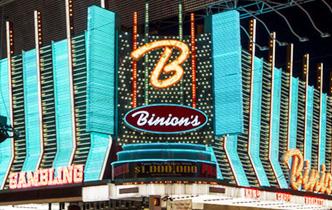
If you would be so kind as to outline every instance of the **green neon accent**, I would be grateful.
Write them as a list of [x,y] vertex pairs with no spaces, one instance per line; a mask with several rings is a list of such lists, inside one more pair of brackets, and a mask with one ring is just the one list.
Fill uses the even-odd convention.
[[[149,101],[149,89],[148,91],[149,85],[149,68],[148,70],[149,58],[147,53],[145,56],[145,104],[148,105]],[[149,41],[149,6],[149,2],[150,1],[146,0],[145,7],[145,43],[148,43]]]

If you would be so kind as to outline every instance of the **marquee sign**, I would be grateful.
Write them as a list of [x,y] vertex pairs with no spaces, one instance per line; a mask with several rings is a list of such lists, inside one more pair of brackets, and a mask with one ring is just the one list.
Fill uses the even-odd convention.
[[83,176],[84,174],[83,165],[72,165],[67,167],[60,167],[55,170],[54,168],[44,169],[40,169],[34,172],[30,171],[18,172],[11,173],[9,176],[9,189],[14,189],[27,188],[58,185],[75,184],[82,183],[84,178]]
[[215,179],[216,173],[216,165],[204,162],[176,161],[166,161],[162,162],[150,161],[144,161],[140,162],[133,162],[117,164],[113,169],[113,179],[126,179],[145,178],[150,180],[154,178],[160,179],[164,177],[181,178],[185,177],[188,178],[211,178]]
[[164,134],[168,134],[193,131],[200,128],[206,124],[208,118],[202,111],[186,106],[174,104],[154,104],[152,105],[144,106],[136,108],[128,112],[125,116],[125,123],[129,126],[135,129],[146,132]]

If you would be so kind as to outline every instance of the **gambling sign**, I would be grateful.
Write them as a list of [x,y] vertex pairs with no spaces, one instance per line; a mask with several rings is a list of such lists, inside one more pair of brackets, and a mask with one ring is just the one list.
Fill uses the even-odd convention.
[[9,188],[12,189],[28,188],[59,185],[75,184],[82,183],[84,178],[84,174],[83,165],[72,165],[67,167],[60,167],[55,170],[54,168],[44,169],[40,169],[34,172],[30,171],[19,172],[11,173],[9,176]]

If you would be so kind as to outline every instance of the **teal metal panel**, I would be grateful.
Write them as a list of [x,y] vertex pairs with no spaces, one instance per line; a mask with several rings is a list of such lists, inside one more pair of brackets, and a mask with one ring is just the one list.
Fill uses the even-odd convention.
[[84,180],[87,181],[91,181],[100,180],[103,173],[104,165],[107,160],[112,141],[111,137],[109,135],[100,133],[92,132],[91,135],[91,144],[89,153],[88,158],[85,165],[84,174]]
[[307,120],[306,133],[305,132],[306,138],[304,144],[304,158],[305,160],[309,160],[311,163],[312,153],[312,134],[313,116],[313,105],[314,91],[314,87],[310,86],[309,85],[307,91],[308,96],[307,99],[306,116]]
[[249,186],[249,182],[246,176],[244,171],[243,166],[238,155],[237,148],[237,143],[238,139],[237,135],[229,135],[227,137],[225,149],[230,162],[230,164],[234,172],[234,175],[236,179],[238,184],[241,186]]
[[211,156],[211,161],[216,163],[217,177],[217,179],[222,180],[223,178],[220,167],[218,163],[217,157],[216,156],[212,147],[207,147],[207,150],[210,152]]
[[279,184],[280,188],[288,188],[288,185],[283,173],[279,160],[279,141],[280,119],[280,112],[281,90],[281,69],[276,68],[274,71],[274,81],[273,98],[273,102],[272,107],[273,105],[272,122],[272,136],[270,148],[271,150],[270,158],[273,169],[274,167],[275,174]]
[[39,121],[40,117],[39,109],[38,104],[38,80],[36,60],[36,50],[31,50],[27,52],[23,52],[22,56],[23,68],[23,74],[24,96],[25,124],[26,144],[26,157],[23,166],[22,171],[35,171],[37,168],[39,159],[42,153],[41,149],[40,138],[40,131],[41,125]]
[[93,6],[88,8],[88,26],[86,42],[87,56],[87,131],[94,132],[98,132],[108,134],[114,134],[115,118],[115,73],[116,55],[115,51],[116,47],[115,37],[116,33],[116,24],[115,13],[95,6]]
[[240,32],[240,23],[239,14],[236,10],[220,13],[212,16],[211,20],[212,34],[212,44],[213,66],[214,99],[215,117],[215,126],[214,130],[216,135],[243,133],[243,114],[242,91],[241,53]]
[[[0,60],[0,84],[1,82],[0,89],[1,98],[0,103],[0,115],[6,116],[7,118],[7,123],[11,122],[10,121],[10,109],[9,111],[10,104],[9,91],[8,70],[8,64],[7,59],[4,59]],[[0,187],[3,186],[6,181],[6,178],[7,172],[11,166],[11,159],[13,155],[12,152],[12,146],[11,141],[12,140],[8,139],[1,143],[0,144]]]
[[250,150],[250,154],[252,159],[252,163],[254,167],[261,186],[270,186],[268,179],[261,161],[259,152],[260,150],[260,146],[261,112],[262,90],[262,85],[263,59],[255,58],[254,63],[254,70],[252,73],[254,78],[253,85],[253,93],[252,110],[251,131]]
[[116,47],[116,22],[115,13],[96,6],[92,6],[88,8],[88,27],[86,35],[87,77],[87,111],[86,115],[87,119],[87,131],[91,133],[91,144],[89,153],[85,168],[85,181],[91,181],[100,179],[104,169],[103,167],[107,160],[112,142],[110,134],[114,134],[115,118],[116,111],[115,102],[116,91],[115,84]]
[[291,104],[290,123],[290,138],[288,148],[291,149],[296,149],[297,128],[297,122],[298,104],[298,93],[299,83],[299,79],[293,77],[292,80],[292,90],[291,97],[292,99]]
[[70,80],[68,58],[68,53],[67,40],[63,40],[52,44],[53,75],[54,81],[55,112],[56,120],[56,135],[57,149],[53,165],[56,169],[57,167],[66,166],[70,164],[70,160],[73,148],[73,138],[71,104],[70,84]]
[[321,166],[323,164],[325,164],[326,146],[326,129],[327,123],[326,125],[327,119],[327,94],[325,93],[323,93],[321,97],[322,103],[321,111],[320,124],[320,129],[321,135],[320,133],[319,151],[319,166]]

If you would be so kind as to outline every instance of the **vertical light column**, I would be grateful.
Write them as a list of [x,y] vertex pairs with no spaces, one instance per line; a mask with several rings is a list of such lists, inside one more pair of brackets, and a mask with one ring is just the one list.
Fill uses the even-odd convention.
[[[179,36],[179,40],[182,41],[183,39],[183,2],[182,0],[178,0],[178,19],[179,23],[178,21],[179,29],[178,27]],[[184,98],[183,93],[184,95],[183,91],[184,92],[183,82],[182,80],[179,82],[180,86],[181,99],[180,100],[182,104],[184,102]]]
[[281,167],[279,160],[279,138],[280,108],[281,74],[281,69],[275,69],[275,61],[276,39],[276,32],[272,32],[270,39],[270,45],[269,43],[270,50],[269,57],[271,76],[271,81],[270,104],[269,127],[269,160],[272,167],[272,170],[277,181],[278,186],[281,188],[287,188],[288,186],[283,173]]
[[252,118],[253,112],[252,114],[253,98],[253,91],[254,79],[255,53],[256,33],[256,21],[255,19],[251,19],[249,23],[249,45],[250,65],[250,90],[249,112],[248,133],[248,151],[249,159],[252,165],[259,184],[260,186],[264,185],[261,181],[261,180],[257,172],[257,169],[252,156],[252,133],[251,135],[252,129]]
[[73,61],[72,36],[73,28],[72,24],[73,12],[73,7],[72,0],[66,0],[66,34],[67,40],[68,54],[69,74],[70,91],[71,97],[70,96],[71,110],[71,117],[72,123],[71,121],[72,127],[72,140],[73,148],[69,163],[71,164],[76,150],[76,137],[77,135],[76,130],[77,132],[76,123],[76,119],[75,98],[75,90],[74,86],[73,69]]
[[[149,67],[148,69],[149,63],[149,58],[147,53],[144,57],[145,61],[145,78],[144,82],[145,88],[145,105],[148,105],[149,101]],[[144,29],[145,35],[145,43],[148,43],[149,41],[149,0],[146,0],[145,5],[145,25]]]
[[190,19],[191,33],[191,61],[192,79],[192,107],[195,108],[196,108],[196,43],[195,24],[195,17],[194,13],[191,13]]
[[288,101],[288,113],[287,132],[287,147],[289,150],[291,143],[291,132],[292,118],[291,120],[292,114],[292,90],[293,66],[293,58],[294,46],[292,42],[289,46],[288,44],[287,55],[287,71],[289,74],[289,87],[288,94],[289,92]]
[[310,105],[312,109],[313,96],[311,92],[313,93],[313,88],[309,87],[309,54],[305,54],[303,60],[303,72],[305,79],[305,96],[304,101],[305,99],[305,104],[304,117],[305,115],[304,124],[304,159],[307,160],[311,161],[312,140],[311,137],[311,130],[308,130],[311,121],[312,124],[312,119],[310,122],[309,117],[311,120],[312,116],[312,112],[309,106]]
[[[13,33],[12,26],[11,22],[7,21],[6,22],[6,39],[7,55],[7,59],[8,79],[8,86],[9,94],[8,92],[9,98],[8,96],[9,102],[9,113],[10,117],[9,122],[11,126],[14,126],[13,105],[13,93],[12,86],[13,88],[12,79],[12,57],[14,44],[13,43]],[[3,182],[1,184],[0,189],[3,189],[8,176],[12,165],[14,160],[15,149],[14,140],[13,138],[10,138],[11,155],[9,164],[8,164],[6,173],[5,173]]]
[[179,36],[180,42],[183,38],[183,14],[182,16],[183,12],[183,5],[182,0],[179,0],[178,5],[178,10],[179,24],[178,22],[179,28],[178,27],[179,32]]
[[275,62],[275,58],[276,38],[276,33],[274,32],[270,34],[269,48],[269,60],[271,76],[271,82],[270,89],[271,87],[270,98],[270,103],[269,122],[269,160],[271,163],[272,169],[274,173],[275,177],[277,177],[276,172],[271,161],[272,150],[271,145],[272,147],[273,131],[273,111],[274,105],[273,107],[274,101],[274,94],[273,96],[274,90],[274,83],[275,77],[274,79]]
[[249,53],[250,59],[250,90],[249,109],[248,132],[248,153],[251,164],[253,166],[254,172],[260,186],[270,186],[267,176],[263,169],[264,168],[261,161],[259,157],[260,141],[261,104],[262,78],[263,65],[263,61],[255,57],[256,31],[256,19],[251,19],[249,23]]
[[[251,137],[252,117],[253,94],[254,76],[254,67],[255,53],[256,33],[256,21],[255,19],[251,19],[249,25],[249,35],[250,35],[249,40],[249,44],[250,64],[250,92],[249,111],[249,116],[248,135],[248,152],[250,161],[253,162],[252,160],[251,153],[251,144],[252,140]],[[253,164],[256,175],[257,175],[256,168]]]
[[44,146],[44,138],[43,127],[44,129],[43,122],[43,113],[42,98],[42,94],[41,87],[42,89],[41,79],[42,81],[41,74],[41,66],[40,51],[40,47],[42,44],[42,30],[41,19],[41,15],[39,11],[34,11],[34,20],[35,40],[36,60],[37,77],[38,87],[37,86],[39,116],[39,121],[40,129],[39,134],[40,132],[40,151],[41,151],[39,159],[37,165],[37,169],[38,169],[41,162],[43,156]]
[[[137,62],[133,60],[132,63],[132,108],[135,108],[137,105]],[[138,17],[137,12],[134,12],[133,19],[133,32],[132,39],[133,51],[137,49],[137,27]]]
[[323,164],[325,164],[326,143],[326,94],[323,93],[323,83],[324,79],[323,74],[323,63],[319,63],[317,69],[318,76],[317,83],[319,90],[320,97],[319,108],[319,126],[318,145],[318,165],[317,163],[318,169]]

